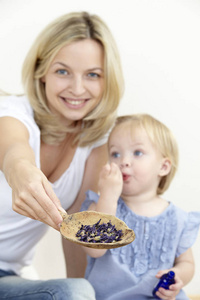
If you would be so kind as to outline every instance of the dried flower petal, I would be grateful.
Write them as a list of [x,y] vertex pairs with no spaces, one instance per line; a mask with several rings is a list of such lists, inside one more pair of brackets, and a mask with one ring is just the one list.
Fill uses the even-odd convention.
[[108,223],[104,223],[100,224],[101,218],[98,222],[93,225],[81,225],[80,229],[77,231],[76,236],[80,241],[94,243],[113,243],[117,241],[120,241],[122,236],[122,230],[117,230],[114,224],[113,226],[110,220]]

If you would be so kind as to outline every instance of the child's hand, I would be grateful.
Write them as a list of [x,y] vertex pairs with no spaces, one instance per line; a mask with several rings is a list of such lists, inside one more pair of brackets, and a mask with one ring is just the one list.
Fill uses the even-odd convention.
[[118,200],[121,194],[123,185],[123,181],[121,172],[119,168],[115,163],[110,163],[112,164],[106,164],[102,169],[100,173],[99,182],[99,191],[101,196],[106,198],[109,197],[113,198],[114,197]]
[[[183,286],[183,283],[179,276],[175,273],[175,284],[170,285],[169,290],[167,290],[163,288],[159,288],[159,289],[156,293],[156,295],[162,299],[167,300],[174,300],[176,299],[176,295],[178,295],[180,291]],[[163,270],[158,272],[156,276],[157,278],[161,278],[162,275],[170,271],[170,269],[168,270]]]

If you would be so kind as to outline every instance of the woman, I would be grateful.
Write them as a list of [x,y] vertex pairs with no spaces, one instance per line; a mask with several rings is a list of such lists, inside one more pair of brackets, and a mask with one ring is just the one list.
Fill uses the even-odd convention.
[[[25,60],[22,71],[22,78],[26,96],[17,96],[6,97],[0,103],[0,130],[4,133],[0,135],[0,207],[0,246],[2,250],[0,254],[0,268],[4,274],[0,281],[0,292],[2,279],[9,285],[9,272],[19,275],[23,266],[30,264],[32,260],[36,244],[45,233],[49,225],[58,230],[62,220],[59,211],[65,209],[71,213],[79,210],[87,189],[97,190],[97,182],[99,171],[107,159],[106,148],[107,134],[113,123],[116,116],[116,112],[123,90],[123,80],[119,57],[115,43],[109,30],[103,21],[97,16],[83,12],[64,15],[53,22],[43,30],[34,43]],[[83,277],[85,262],[85,257],[77,245],[65,241],[68,277]]]

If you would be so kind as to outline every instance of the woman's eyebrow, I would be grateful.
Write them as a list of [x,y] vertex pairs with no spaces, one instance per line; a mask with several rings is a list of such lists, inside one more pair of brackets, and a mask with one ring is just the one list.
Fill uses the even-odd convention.
[[[91,68],[90,68],[86,71],[93,71],[98,70],[102,72],[104,72],[103,68],[99,67],[93,67]],[[66,68],[70,68],[71,67],[62,62],[56,62],[52,64],[54,65],[53,66],[58,64]]]
[[58,64],[64,67],[69,68],[69,66],[61,62],[56,62],[52,64],[54,65],[53,66],[57,64]]
[[89,68],[88,71],[90,71],[99,70],[103,72],[104,71],[103,68],[97,67],[92,67],[94,68]]

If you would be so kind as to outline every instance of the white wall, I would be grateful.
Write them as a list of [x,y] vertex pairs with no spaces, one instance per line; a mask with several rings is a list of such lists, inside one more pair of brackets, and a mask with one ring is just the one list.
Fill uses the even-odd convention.
[[[199,36],[200,28],[200,0],[194,0],[112,0],[103,0],[99,1],[89,0],[75,0],[71,1],[61,0],[0,0],[0,88],[13,92],[22,92],[20,75],[23,59],[34,39],[44,26],[59,15],[76,10],[85,10],[100,15],[110,27],[118,44],[121,56],[126,85],[125,93],[119,110],[120,114],[139,112],[150,113],[168,125],[173,131],[178,141],[180,152],[180,168],[166,196],[177,205],[186,210],[200,210],[200,137],[199,133],[200,127],[200,40]],[[64,263],[59,234],[51,229],[39,245],[34,265],[41,278],[65,277]],[[185,289],[188,293],[200,293],[199,277],[200,269],[199,251],[200,247],[200,234],[194,248],[196,266],[196,274],[193,280]]]

